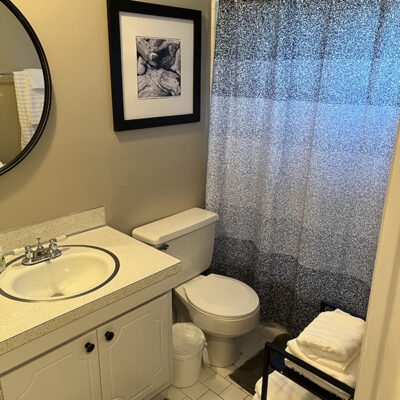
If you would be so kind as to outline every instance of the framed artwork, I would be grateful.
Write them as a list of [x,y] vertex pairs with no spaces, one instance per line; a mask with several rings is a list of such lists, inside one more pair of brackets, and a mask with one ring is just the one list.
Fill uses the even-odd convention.
[[108,19],[114,130],[119,131],[160,126],[196,122],[200,121],[200,80],[201,58],[201,11],[159,5],[126,0],[108,0]]

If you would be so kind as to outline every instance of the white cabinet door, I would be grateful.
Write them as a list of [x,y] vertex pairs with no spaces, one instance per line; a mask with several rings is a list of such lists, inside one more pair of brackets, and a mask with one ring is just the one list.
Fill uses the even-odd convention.
[[[5,400],[102,400],[96,332],[94,331],[74,340],[54,350],[1,377],[0,382]],[[92,343],[96,348],[88,346]]]
[[171,335],[172,331],[171,295],[168,293],[112,321],[97,329],[99,348],[103,400],[140,400],[169,384],[170,378]]

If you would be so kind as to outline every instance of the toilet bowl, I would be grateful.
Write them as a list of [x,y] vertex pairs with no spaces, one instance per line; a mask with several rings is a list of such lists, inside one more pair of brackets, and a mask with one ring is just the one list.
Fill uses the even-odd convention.
[[[238,339],[256,327],[259,320],[259,299],[254,290],[244,283],[235,279],[215,274],[202,275],[211,265],[214,244],[216,223],[218,219],[218,215],[212,212],[198,208],[193,208],[134,229],[131,236],[139,240],[165,252],[181,261],[181,271],[176,275],[177,286],[174,290],[174,304],[177,311],[177,322],[191,321],[205,333],[207,341],[209,361],[212,365],[224,367],[233,364],[238,358],[240,353]],[[186,313],[189,319],[181,316]]]
[[205,276],[201,275],[185,283],[174,289],[174,293],[186,308],[193,323],[201,329],[206,335],[209,359],[210,363],[215,366],[223,367],[231,365],[239,359],[240,351],[238,339],[252,330],[259,324],[259,299],[256,293],[247,285],[237,280],[215,274]]

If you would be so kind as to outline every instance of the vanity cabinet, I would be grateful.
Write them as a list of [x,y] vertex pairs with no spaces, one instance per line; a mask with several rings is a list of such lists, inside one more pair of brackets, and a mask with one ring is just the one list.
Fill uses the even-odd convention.
[[97,400],[101,399],[99,360],[98,352],[93,350],[90,354],[86,351],[85,344],[90,343],[97,345],[97,336],[95,330],[70,342],[22,366],[2,377],[1,382],[4,400],[83,400]]
[[172,323],[170,294],[166,294],[111,321],[86,334],[79,337],[4,375],[0,379],[4,400],[107,400],[140,400],[150,398],[169,385],[170,380],[171,340]]
[[100,367],[103,397],[104,400],[139,400],[144,399],[161,387],[169,382],[170,375],[171,337],[172,326],[171,305],[165,297],[161,297],[108,323],[97,329]]

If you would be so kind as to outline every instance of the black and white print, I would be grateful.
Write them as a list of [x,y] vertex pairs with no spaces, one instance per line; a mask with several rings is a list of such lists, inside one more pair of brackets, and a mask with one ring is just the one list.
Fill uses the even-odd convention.
[[141,37],[136,37],[137,61],[137,73],[138,95],[138,99],[176,97],[181,95],[181,41],[176,39]]

